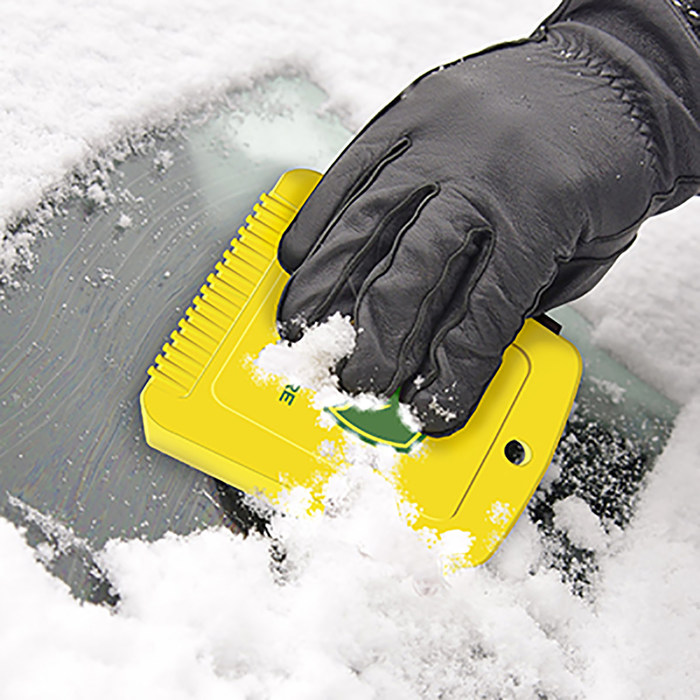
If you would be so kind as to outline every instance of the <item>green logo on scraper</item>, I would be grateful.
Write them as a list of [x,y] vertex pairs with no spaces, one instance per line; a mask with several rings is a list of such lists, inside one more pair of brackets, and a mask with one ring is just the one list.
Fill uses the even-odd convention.
[[356,434],[365,441],[375,445],[380,444],[390,445],[398,451],[408,452],[412,445],[423,439],[423,434],[412,430],[403,423],[399,416],[399,391],[397,391],[385,406],[377,410],[361,410],[351,405],[344,407],[335,407],[327,409],[342,427]]

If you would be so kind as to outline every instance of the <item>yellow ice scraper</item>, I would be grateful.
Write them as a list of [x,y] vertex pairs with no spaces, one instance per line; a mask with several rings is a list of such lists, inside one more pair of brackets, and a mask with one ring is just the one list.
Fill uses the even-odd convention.
[[269,194],[264,194],[231,244],[148,372],[150,377],[140,397],[146,439],[151,446],[246,492],[263,494],[273,501],[286,490],[299,485],[310,489],[314,508],[321,508],[321,494],[325,480],[341,466],[342,450],[332,448],[358,436],[367,442],[392,446],[397,452],[397,463],[389,477],[400,497],[416,505],[419,515],[413,527],[433,529],[439,536],[454,530],[469,534],[458,539],[469,544],[452,555],[451,566],[477,565],[489,558],[514,524],[546,471],[570,411],[581,375],[581,359],[574,346],[537,321],[529,320],[504,355],[503,362],[466,427],[451,436],[435,440],[410,430],[399,421],[395,397],[382,410],[366,412],[349,406],[314,408],[311,390],[282,381],[260,379],[252,361],[266,345],[279,340],[275,324],[277,303],[288,277],[276,260],[277,246],[283,232],[321,177],[309,169],[285,172]]

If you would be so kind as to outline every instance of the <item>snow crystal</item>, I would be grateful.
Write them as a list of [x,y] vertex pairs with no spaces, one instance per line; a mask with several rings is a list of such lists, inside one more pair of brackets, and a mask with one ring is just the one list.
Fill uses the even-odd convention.
[[571,543],[578,547],[594,550],[604,549],[607,543],[607,538],[598,518],[590,509],[587,503],[578,496],[573,495],[555,503],[554,508],[555,515],[554,524],[556,528],[566,533]]
[[87,189],[86,194],[88,199],[98,206],[102,206],[106,204],[107,200],[107,194],[103,188],[97,183],[92,183]]
[[486,516],[492,524],[503,526],[507,525],[513,516],[513,511],[510,504],[497,501],[492,504],[492,505]]
[[173,165],[174,161],[174,156],[172,152],[168,150],[160,150],[156,155],[153,160],[154,165],[156,169],[162,172],[167,171]]
[[610,380],[607,380],[596,377],[591,377],[589,381],[593,384],[605,394],[607,395],[614,404],[619,404],[624,398],[626,391],[626,389],[615,382]]
[[433,395],[427,407],[434,412],[438,416],[446,421],[450,421],[455,419],[457,414],[453,411],[441,405],[437,396]]
[[413,407],[407,404],[399,403],[398,415],[401,421],[407,428],[413,432],[421,432],[423,426]]
[[[12,494],[7,494],[8,503],[21,511],[27,523],[35,523],[51,542],[43,544],[51,550],[51,558],[57,554],[64,553],[72,548],[89,549],[86,541],[77,536],[71,528],[51,517],[30,506]],[[43,555],[48,555],[48,550],[44,548]]]
[[334,441],[329,440],[325,440],[321,442],[319,448],[319,452],[322,456],[327,457],[331,457],[335,454],[336,450],[336,445]]
[[124,213],[121,213],[116,225],[119,229],[125,230],[131,227],[133,223],[133,219]]

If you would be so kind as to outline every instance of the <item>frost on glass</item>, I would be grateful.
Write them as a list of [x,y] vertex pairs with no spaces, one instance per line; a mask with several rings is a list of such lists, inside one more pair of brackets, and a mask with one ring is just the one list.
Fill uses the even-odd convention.
[[[25,527],[26,537],[46,566],[70,584],[75,594],[90,600],[115,602],[116,596],[92,555],[110,538],[158,538],[166,532],[186,533],[221,522],[237,529],[264,528],[264,521],[231,489],[145,446],[138,402],[150,364],[262,191],[268,190],[284,170],[299,167],[325,169],[350,136],[336,118],[322,112],[325,95],[307,81],[281,77],[231,96],[222,104],[137,141],[125,141],[120,155],[103,160],[93,175],[77,177],[73,195],[55,208],[55,215],[41,223],[44,235],[33,243],[30,265],[3,288],[0,328],[0,514]],[[577,404],[546,484],[540,489],[527,512],[540,526],[550,560],[582,592],[595,565],[595,553],[574,545],[555,527],[554,504],[575,495],[587,502],[604,527],[623,527],[628,522],[639,486],[667,438],[676,407],[589,344],[585,322],[571,310],[559,314],[566,335],[580,347],[587,367]],[[30,217],[26,225],[36,230],[37,222]]]

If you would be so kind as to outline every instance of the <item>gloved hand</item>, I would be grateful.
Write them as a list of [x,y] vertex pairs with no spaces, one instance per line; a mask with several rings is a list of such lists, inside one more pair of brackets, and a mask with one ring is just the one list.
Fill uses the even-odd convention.
[[304,328],[338,311],[352,318],[358,332],[355,350],[337,370],[343,389],[389,396],[401,386],[401,400],[414,407],[428,435],[447,435],[464,425],[499,366],[502,355],[527,318],[574,299],[593,287],[634,239],[639,226],[647,217],[700,192],[700,44],[671,0],[582,0],[564,3],[530,39],[495,47],[423,75],[383,110],[359,134],[328,171],[283,238],[279,252],[280,263],[292,275],[280,303],[278,317],[282,336],[295,341]]

